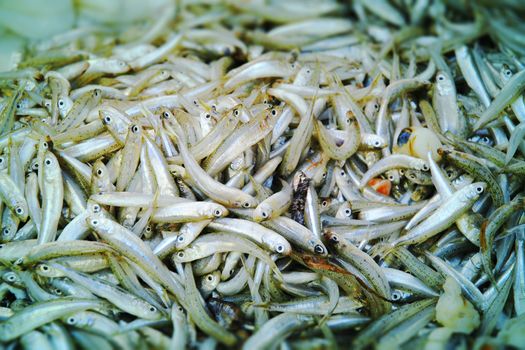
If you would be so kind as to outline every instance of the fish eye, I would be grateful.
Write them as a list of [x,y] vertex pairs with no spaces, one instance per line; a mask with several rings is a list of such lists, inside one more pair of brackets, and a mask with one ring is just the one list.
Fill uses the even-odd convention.
[[42,264],[41,266],[41,270],[47,272],[49,270],[49,266],[45,264]]
[[322,177],[323,179],[326,178],[327,174],[326,172],[323,172]]
[[423,164],[422,168],[424,171],[428,171],[429,170],[429,166],[427,164]]
[[137,125],[133,125],[131,128],[131,130],[133,133],[137,133],[139,130],[138,126]]
[[182,252],[178,252],[177,255],[179,258],[184,258],[185,255],[184,252],[180,251]]
[[91,220],[91,223],[93,226],[97,226],[99,224],[98,220],[94,219],[95,220]]
[[401,297],[400,293],[396,292],[393,292],[392,295],[392,300],[396,301],[401,299]]
[[24,211],[22,207],[18,206],[15,209],[16,214],[21,215],[25,212]]
[[477,186],[475,190],[476,190],[477,193],[481,194],[483,191],[484,190],[482,186]]
[[374,109],[377,110],[379,109],[379,105],[376,103],[374,103],[373,106]]
[[210,275],[206,275],[208,276],[206,277],[208,281],[211,281],[209,282],[213,281],[213,275],[209,274]]
[[17,103],[16,105],[16,109],[21,109],[22,107],[20,103]]
[[388,179],[391,181],[394,181],[395,180],[394,175],[388,175]]
[[182,242],[184,241],[184,237],[185,236],[181,235],[179,237],[178,235],[177,241]]
[[17,279],[16,278],[14,274],[10,274],[7,278],[8,281],[13,282]]
[[151,226],[148,225],[145,229],[145,231],[149,233],[149,232],[153,231],[152,230]]
[[345,176],[345,174],[344,170],[341,170],[340,173],[341,176]]
[[324,208],[325,207],[328,205],[328,201],[324,200],[321,202],[321,204]]
[[165,119],[168,119],[170,116],[168,112],[166,111],[164,112],[162,113],[164,114],[162,114]]
[[3,235],[7,236],[8,234],[9,236],[10,230],[8,228],[4,228],[3,233]]
[[397,143],[399,147],[405,144],[409,141],[411,134],[411,130],[407,128],[406,128],[402,130],[398,137]]
[[51,165],[52,163],[52,162],[49,158],[45,160],[45,164],[47,165]]
[[271,112],[272,116],[275,116],[277,113],[278,112],[274,109],[273,108]]
[[62,107],[66,104],[65,103],[61,98],[58,102],[58,106],[61,107]]
[[504,74],[508,77],[510,77],[512,75],[512,71],[508,69],[504,71]]
[[107,124],[111,123],[111,118],[109,116],[105,116],[107,117],[104,117],[104,122]]
[[276,246],[276,250],[278,253],[282,253],[284,250],[284,246],[282,245],[278,245]]
[[47,149],[48,147],[48,143],[47,142],[43,142],[42,145],[44,149]]
[[101,208],[98,204],[94,204],[96,205],[93,205],[93,211],[94,213],[98,213],[101,209]]
[[179,305],[178,310],[182,312],[184,309],[180,306]]
[[157,308],[153,306],[150,306],[149,311],[152,312],[157,312]]
[[405,172],[404,169],[399,169],[399,173],[400,175],[404,175]]
[[234,115],[237,116],[239,116],[240,113],[238,109],[235,109],[234,111]]
[[195,100],[193,101],[194,105],[198,105],[198,102]]
[[416,179],[416,176],[414,174],[410,174],[409,177],[410,178],[414,180]]
[[50,107],[51,105],[52,104],[48,101],[47,101],[43,104],[47,107]]
[[264,211],[263,212],[262,210],[261,215],[263,218],[267,218],[268,214]]
[[247,201],[245,202],[241,205],[245,208],[249,208],[250,206],[250,202]]
[[325,251],[324,247],[319,244],[316,244],[314,248],[314,252],[318,254],[324,254],[325,252]]
[[441,74],[437,76],[437,80],[440,81],[444,81],[445,79],[444,75],[441,75]]
[[76,323],[76,319],[74,317],[70,317],[67,319],[67,323],[71,325],[75,324]]
[[210,114],[206,114],[205,117],[206,119],[210,119],[211,117],[211,115]]
[[213,214],[218,217],[222,215],[222,211],[220,209],[216,209]]
[[339,242],[339,240],[338,236],[334,235],[332,235],[330,239],[332,240],[330,241],[337,242],[335,243]]
[[350,216],[351,214],[351,210],[347,208],[344,212],[346,216]]
[[101,176],[103,173],[102,169],[98,169],[97,171],[97,175]]
[[374,144],[375,147],[380,147],[381,145],[382,144],[378,141],[375,141]]
[[0,244],[0,249],[4,247],[5,245],[4,244]]

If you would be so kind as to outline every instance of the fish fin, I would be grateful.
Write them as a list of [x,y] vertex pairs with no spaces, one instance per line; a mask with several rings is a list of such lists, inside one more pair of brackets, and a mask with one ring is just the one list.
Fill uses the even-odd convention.
[[396,246],[395,244],[388,242],[382,242],[384,243],[379,243],[374,246],[370,249],[369,253],[372,257],[376,257],[379,256],[383,258],[392,253]]

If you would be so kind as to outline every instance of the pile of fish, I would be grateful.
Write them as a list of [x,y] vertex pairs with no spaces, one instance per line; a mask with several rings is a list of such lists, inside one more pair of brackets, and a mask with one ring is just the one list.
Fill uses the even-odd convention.
[[150,23],[139,23],[116,33],[112,28],[83,26],[28,46],[14,70],[0,73],[0,194],[1,202],[0,265],[0,349],[182,349],[186,348],[301,349],[450,349],[522,348],[525,343],[525,202],[523,182],[525,171],[524,37],[518,15],[524,11],[519,2],[505,1],[497,10],[464,2],[363,0],[349,5],[328,0],[292,2],[181,1],[166,8]]

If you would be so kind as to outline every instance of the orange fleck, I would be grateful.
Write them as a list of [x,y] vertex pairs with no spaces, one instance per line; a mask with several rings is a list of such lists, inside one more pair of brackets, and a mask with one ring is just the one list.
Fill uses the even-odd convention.
[[307,160],[310,164],[307,168],[307,170],[310,170],[318,166],[323,162],[320,160],[316,162],[310,159],[307,159]]
[[378,192],[384,195],[390,195],[391,189],[392,186],[390,181],[385,179],[375,178],[369,181],[368,185]]

